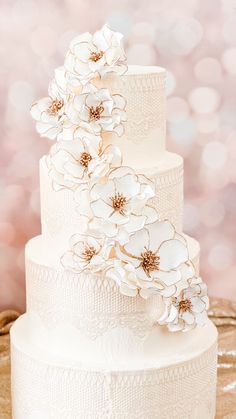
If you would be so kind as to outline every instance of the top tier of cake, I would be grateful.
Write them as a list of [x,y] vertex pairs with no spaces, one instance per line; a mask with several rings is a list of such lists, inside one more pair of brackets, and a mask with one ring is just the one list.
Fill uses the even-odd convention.
[[[126,99],[127,103],[126,109],[127,115],[127,121],[125,124],[125,133],[121,138],[114,134],[107,133],[103,135],[104,139],[104,144],[112,143],[118,145],[121,150],[123,157],[123,164],[136,168],[156,166],[156,163],[159,158],[161,153],[165,150],[166,115],[165,96],[165,76],[166,72],[163,68],[155,66],[129,66],[126,74],[121,77],[112,75],[102,79],[98,84],[103,87],[107,87],[113,93],[119,93]],[[146,155],[147,158],[144,165],[144,159]]]

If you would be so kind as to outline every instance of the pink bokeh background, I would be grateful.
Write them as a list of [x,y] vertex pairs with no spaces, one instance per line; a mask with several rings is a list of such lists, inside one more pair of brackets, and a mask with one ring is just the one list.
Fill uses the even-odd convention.
[[70,40],[78,33],[97,30],[107,21],[112,28],[125,33],[125,43],[129,64],[160,65],[168,68],[167,98],[168,150],[180,153],[185,159],[185,201],[184,218],[185,232],[197,238],[201,245],[201,273],[208,285],[210,294],[225,297],[236,300],[236,254],[235,249],[236,227],[235,219],[236,205],[236,0],[150,0],[146,2],[142,0],[63,0],[2,0],[0,4],[1,62],[0,71],[1,147],[0,160],[1,164],[0,247],[0,309],[13,308],[24,310],[25,304],[24,273],[24,247],[27,240],[40,232],[38,160],[48,150],[50,142],[38,136],[29,114],[30,105],[36,99],[46,95],[48,83],[52,77],[54,68],[62,64]]

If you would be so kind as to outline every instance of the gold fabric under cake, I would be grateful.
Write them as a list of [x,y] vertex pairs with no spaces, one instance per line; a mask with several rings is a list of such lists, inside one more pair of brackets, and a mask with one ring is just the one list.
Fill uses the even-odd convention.
[[18,317],[20,314],[12,310],[8,310],[0,313],[0,419],[11,419],[10,389],[10,367],[9,344],[9,331],[12,324]]
[[217,327],[219,333],[218,350],[218,372],[217,395],[217,419],[236,419],[236,304],[227,300],[221,299],[211,299],[211,305],[209,314],[211,319]]
[[[236,303],[221,299],[212,299],[209,314],[211,319],[218,328],[219,336],[218,365],[217,405],[217,419],[236,419]],[[12,323],[19,315],[17,312],[11,310],[0,313],[0,419],[11,419],[10,394],[10,368],[9,345],[9,330]]]

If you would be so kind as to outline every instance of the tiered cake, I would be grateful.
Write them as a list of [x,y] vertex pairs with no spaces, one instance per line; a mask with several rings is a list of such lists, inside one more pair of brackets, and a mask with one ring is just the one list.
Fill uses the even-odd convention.
[[49,96],[33,105],[32,110],[40,134],[56,140],[48,155],[40,160],[40,174],[42,235],[32,239],[26,246],[26,266],[27,312],[16,322],[11,331],[12,363],[12,402],[14,419],[134,419],[171,419],[213,419],[215,414],[217,331],[206,315],[208,301],[205,285],[199,277],[199,246],[196,241],[182,233],[183,181],[183,162],[180,156],[167,152],[165,146],[165,69],[157,67],[126,66],[125,57],[121,44],[122,36],[105,26],[94,35],[84,34],[72,41],[63,69],[56,70],[55,77],[49,88]]

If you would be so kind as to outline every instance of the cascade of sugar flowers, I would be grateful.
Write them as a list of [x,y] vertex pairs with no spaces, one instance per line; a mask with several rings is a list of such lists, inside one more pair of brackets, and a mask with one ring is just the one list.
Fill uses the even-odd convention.
[[152,198],[156,195],[152,181],[145,176],[122,164],[122,157],[120,149],[112,144],[104,146],[103,137],[105,133],[114,133],[120,137],[124,134],[126,117],[126,99],[118,93],[114,94],[100,85],[109,72],[115,77],[122,77],[127,70],[126,56],[122,44],[122,34],[113,31],[106,25],[93,34],[85,33],[72,40],[63,66],[55,70],[54,78],[49,85],[48,96],[34,103],[31,109],[31,115],[36,121],[37,132],[42,136],[56,141],[51,148],[46,160],[49,174],[54,190],[68,189],[73,191],[75,201],[78,202],[77,211],[81,221],[81,231],[70,238],[69,249],[61,258],[61,262],[64,267],[77,273],[86,272],[101,273],[116,282],[122,294],[132,297],[148,298],[156,294],[162,296],[164,309],[161,318],[157,319],[160,325],[166,325],[170,331],[189,330],[198,325],[204,324],[207,317],[208,300],[206,286],[196,274],[195,269],[189,258],[188,248],[185,237],[176,231],[170,220],[159,220],[158,210],[152,206]]

